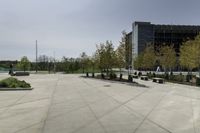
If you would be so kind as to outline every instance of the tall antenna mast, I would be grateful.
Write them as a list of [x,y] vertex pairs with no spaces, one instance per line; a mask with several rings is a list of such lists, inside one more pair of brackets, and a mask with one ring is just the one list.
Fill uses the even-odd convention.
[[54,69],[54,75],[56,71],[56,63],[55,65],[56,61],[55,56],[55,51],[53,52],[54,60],[54,67],[53,65]]
[[36,74],[38,70],[38,50],[37,39],[36,41]]

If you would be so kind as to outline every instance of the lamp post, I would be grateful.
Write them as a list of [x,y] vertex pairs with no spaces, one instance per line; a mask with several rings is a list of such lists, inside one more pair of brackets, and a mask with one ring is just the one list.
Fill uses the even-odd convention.
[[38,61],[38,50],[37,39],[36,42],[36,74],[38,70],[38,63],[37,65]]

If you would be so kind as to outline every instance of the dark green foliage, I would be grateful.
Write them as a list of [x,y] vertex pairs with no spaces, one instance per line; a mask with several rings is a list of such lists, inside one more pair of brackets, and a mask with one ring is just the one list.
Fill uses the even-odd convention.
[[170,75],[167,73],[165,73],[164,78],[167,80],[169,80]]
[[147,73],[148,78],[151,79],[156,77],[155,73],[152,74],[151,72],[149,73]]
[[200,78],[198,76],[196,79],[196,85],[199,86],[200,86]]
[[110,79],[116,79],[117,77],[117,75],[115,73],[111,72],[110,75]]
[[183,77],[185,76],[181,74],[179,75],[170,75],[170,80],[173,81],[180,82],[184,82],[185,77]]
[[11,88],[31,88],[31,85],[30,84],[25,82],[26,81],[19,81],[18,79],[11,77],[0,81],[0,87]]
[[105,76],[102,72],[101,77],[103,80],[105,77]]
[[128,75],[128,81],[131,82],[133,81],[133,77],[130,75]]
[[120,80],[122,80],[123,74],[120,74]]
[[189,82],[190,82],[191,78],[192,80],[192,76],[193,75],[189,74],[187,75],[186,76],[186,81]]
[[95,73],[93,71],[92,75],[93,79],[95,77]]
[[89,73],[87,71],[86,73],[86,77],[89,77]]

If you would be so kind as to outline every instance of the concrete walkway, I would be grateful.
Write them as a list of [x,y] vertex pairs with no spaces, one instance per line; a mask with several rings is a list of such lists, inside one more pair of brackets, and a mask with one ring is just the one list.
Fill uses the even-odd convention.
[[[32,75],[28,77],[19,77],[19,79],[24,79],[32,84],[35,90],[29,91],[0,91],[0,133],[200,133],[200,88],[175,84],[167,83],[163,85],[146,81],[136,80],[139,82],[149,86],[149,88],[136,87],[121,83],[90,79],[80,78],[79,75],[65,75],[57,74],[55,75]],[[7,77],[7,75],[0,74],[0,79]]]

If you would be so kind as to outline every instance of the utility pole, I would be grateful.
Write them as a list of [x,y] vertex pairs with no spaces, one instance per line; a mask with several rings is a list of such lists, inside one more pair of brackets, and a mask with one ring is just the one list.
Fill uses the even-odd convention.
[[36,41],[36,74],[38,70],[38,50],[37,39]]

